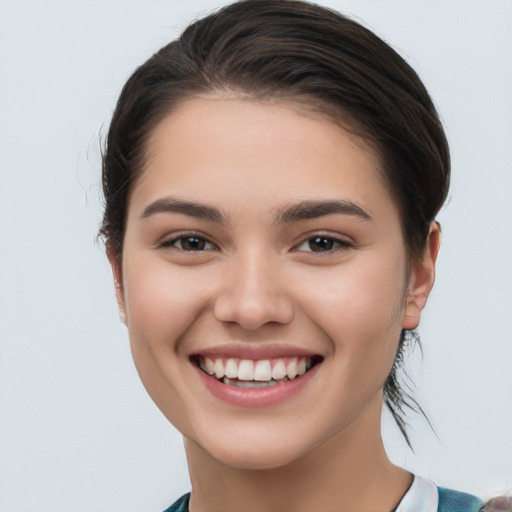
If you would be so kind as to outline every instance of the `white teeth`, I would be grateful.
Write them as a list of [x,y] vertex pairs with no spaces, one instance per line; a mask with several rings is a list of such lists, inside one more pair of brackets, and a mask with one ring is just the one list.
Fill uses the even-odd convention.
[[231,385],[238,387],[250,388],[261,387],[270,387],[278,384],[278,381],[259,382],[251,381],[233,381],[224,376],[223,383]]
[[286,375],[286,366],[283,360],[279,359],[272,369],[272,378],[276,380],[280,380],[284,378]]
[[205,358],[205,370],[209,375],[213,375],[214,373],[214,362],[213,360],[209,358]]
[[219,379],[221,379],[225,374],[225,368],[222,359],[216,359],[214,365],[214,370],[215,376]]
[[297,369],[297,373],[299,376],[303,375],[306,371],[306,367],[307,363],[306,359],[301,359],[298,364]]
[[272,378],[272,371],[270,361],[266,360],[261,360],[256,363],[254,370],[254,379],[257,381],[270,381]]
[[241,360],[239,365],[238,372],[238,380],[254,380],[254,362],[251,360]]
[[287,376],[290,380],[294,379],[297,375],[297,360],[298,359],[295,358],[291,359],[286,368],[286,372]]
[[237,361],[233,358],[227,359],[225,374],[227,378],[233,379],[238,377],[238,368]]
[[296,357],[288,359],[288,364],[286,364],[284,359],[276,359],[272,360],[264,359],[256,361],[245,359],[240,360],[236,358],[219,358],[213,359],[209,357],[199,359],[198,364],[206,373],[224,381],[234,379],[241,381],[251,381],[262,382],[281,381],[287,377],[290,380],[302,375],[313,366],[312,360],[308,358],[303,358]]

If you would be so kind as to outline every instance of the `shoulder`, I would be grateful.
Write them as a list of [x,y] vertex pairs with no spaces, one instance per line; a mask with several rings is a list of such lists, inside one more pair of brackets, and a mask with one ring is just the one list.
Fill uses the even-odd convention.
[[438,487],[438,493],[439,499],[438,512],[478,512],[483,503],[476,497],[466,493],[440,487]]
[[188,507],[190,495],[190,493],[187,493],[180,498],[168,508],[163,511],[164,512],[188,512]]

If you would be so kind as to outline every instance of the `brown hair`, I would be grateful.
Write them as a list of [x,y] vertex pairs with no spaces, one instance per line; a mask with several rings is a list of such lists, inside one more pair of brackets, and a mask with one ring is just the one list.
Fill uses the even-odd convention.
[[[402,57],[380,38],[360,24],[332,10],[298,0],[246,0],[231,4],[191,24],[178,39],[165,46],[135,71],[123,88],[110,125],[103,156],[103,187],[106,207],[100,232],[109,250],[121,261],[127,210],[131,183],[141,174],[145,160],[146,143],[155,126],[181,102],[189,98],[212,94],[238,95],[256,101],[291,101],[328,117],[366,139],[375,147],[380,157],[384,179],[399,209],[405,241],[410,258],[416,258],[425,247],[430,224],[446,199],[449,185],[450,163],[447,141],[435,108],[422,82]],[[403,330],[394,364],[384,386],[385,402],[409,444],[404,416],[404,406],[421,411],[414,399],[399,386],[397,372],[403,360],[404,344],[416,336]]]

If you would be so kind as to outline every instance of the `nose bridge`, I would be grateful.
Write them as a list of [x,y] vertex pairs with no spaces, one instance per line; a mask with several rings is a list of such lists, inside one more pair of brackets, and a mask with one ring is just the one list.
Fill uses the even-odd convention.
[[289,323],[293,317],[293,301],[287,290],[286,283],[282,276],[282,269],[278,254],[270,254],[261,247],[252,247],[238,253],[226,263],[225,273],[223,272],[220,292],[216,299],[215,308],[215,314],[219,320],[227,322],[234,322],[249,330],[254,330],[268,323]]

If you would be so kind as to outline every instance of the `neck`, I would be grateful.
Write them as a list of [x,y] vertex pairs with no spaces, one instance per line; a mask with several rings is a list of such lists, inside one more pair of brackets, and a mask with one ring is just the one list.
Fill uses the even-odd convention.
[[231,467],[215,459],[192,440],[184,438],[192,486],[190,511],[254,512],[258,511],[273,512],[321,510],[325,512],[377,512],[390,511],[396,506],[411,483],[411,474],[392,464],[387,457],[380,434],[380,413],[379,422],[369,433],[368,428],[347,427],[313,450],[305,456],[282,467],[260,470],[250,470]]

